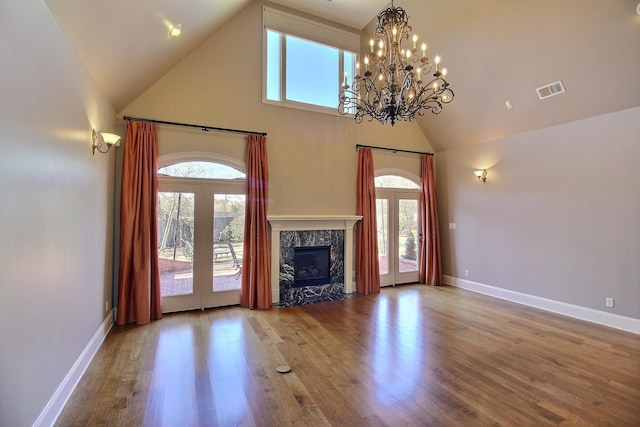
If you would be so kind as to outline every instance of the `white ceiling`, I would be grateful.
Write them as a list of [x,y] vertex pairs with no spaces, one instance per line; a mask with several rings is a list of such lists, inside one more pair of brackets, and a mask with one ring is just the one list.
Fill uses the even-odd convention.
[[[448,78],[457,96],[441,115],[419,117],[418,124],[437,151],[495,139],[512,134],[542,128],[640,105],[640,16],[636,15],[637,0],[400,0],[395,5],[407,9],[414,32],[429,43],[431,55],[440,54],[449,71]],[[215,34],[220,26],[253,0],[90,0],[45,0],[49,7],[101,90],[119,112],[200,44]],[[382,0],[275,0],[272,2],[361,30],[390,2]],[[535,91],[537,87],[562,79],[567,89],[567,93],[540,102]],[[176,23],[183,24],[183,36],[173,39],[168,37],[169,28]],[[512,100],[513,109],[507,110],[504,103]],[[136,68],[128,67],[134,57]]]
[[[67,0],[46,0],[47,4],[102,91],[113,104],[116,110],[121,110],[155,82],[192,50],[214,34],[218,28],[253,0],[188,0],[184,1],[168,0],[93,0],[89,1]],[[358,29],[363,27],[386,5],[386,0],[275,0],[276,3]],[[183,26],[182,35],[178,38],[169,38],[169,31],[172,26],[179,23]],[[132,63],[137,63],[135,69],[128,67]]]

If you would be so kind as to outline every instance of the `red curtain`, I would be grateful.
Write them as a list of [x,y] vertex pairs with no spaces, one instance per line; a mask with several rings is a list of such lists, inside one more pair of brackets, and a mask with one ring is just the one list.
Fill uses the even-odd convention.
[[268,170],[266,144],[266,137],[259,135],[249,135],[247,154],[247,195],[245,211],[244,249],[243,258],[241,296],[241,305],[252,309],[259,308],[266,309],[272,306],[269,232],[267,218],[268,196]]
[[357,215],[364,217],[356,225],[356,287],[357,293],[367,295],[380,292],[380,279],[377,240],[376,207],[376,202],[374,176],[374,168],[371,148],[360,148],[358,156],[357,189]]
[[127,129],[126,143],[124,147],[121,191],[120,226],[119,287],[116,324],[121,325],[134,322],[140,326],[162,317],[160,284],[158,264],[157,241],[157,137],[155,124],[129,121]]
[[429,285],[441,285],[442,281],[440,243],[438,217],[435,192],[435,185],[433,165],[433,156],[429,155],[424,155],[422,159],[422,185],[420,201],[421,219],[421,228],[423,236],[420,247],[420,255],[419,278],[420,282]]

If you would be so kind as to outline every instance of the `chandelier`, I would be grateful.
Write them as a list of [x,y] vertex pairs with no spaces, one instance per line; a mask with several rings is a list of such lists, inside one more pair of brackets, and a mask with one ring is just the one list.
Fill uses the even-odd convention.
[[[454,94],[445,78],[448,70],[440,67],[440,59],[437,55],[432,63],[426,55],[427,45],[423,42],[419,51],[417,47],[417,35],[410,36],[412,29],[408,24],[408,16],[405,10],[394,6],[392,0],[391,7],[379,13],[377,27],[373,39],[369,41],[370,51],[364,57],[365,73],[360,76],[360,63],[356,63],[355,74],[351,87],[347,83],[348,74],[345,70],[344,77],[339,96],[339,114],[354,114],[356,123],[362,123],[364,117],[369,115],[369,121],[377,120],[382,124],[390,122],[392,126],[399,120],[411,121],[416,114],[423,115],[426,109],[437,115],[442,111],[443,105],[453,101]],[[411,39],[412,47],[403,48],[402,43],[407,41],[408,46]]]

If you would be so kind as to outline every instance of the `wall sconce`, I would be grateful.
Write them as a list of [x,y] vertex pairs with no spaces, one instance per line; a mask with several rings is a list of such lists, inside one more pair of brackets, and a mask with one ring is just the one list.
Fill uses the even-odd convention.
[[101,137],[100,141],[97,133],[94,128],[92,131],[92,151],[94,155],[96,150],[101,153],[107,153],[113,145],[119,146],[120,136],[112,133],[108,133],[104,132],[100,133]]
[[474,171],[474,173],[480,182],[485,183],[486,183],[487,175],[487,170],[485,169],[481,170],[478,170]]

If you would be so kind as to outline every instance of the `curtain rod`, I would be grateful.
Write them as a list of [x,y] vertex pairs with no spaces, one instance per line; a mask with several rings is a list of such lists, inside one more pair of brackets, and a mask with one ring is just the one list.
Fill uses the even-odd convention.
[[360,148],[368,148],[382,150],[391,151],[394,153],[399,152],[415,154],[428,155],[432,156],[435,154],[433,153],[427,152],[423,152],[407,150],[391,148],[366,145],[356,144],[356,151]]
[[248,134],[255,134],[260,135],[267,136],[267,132],[259,132],[243,130],[200,125],[166,121],[144,118],[140,118],[127,116],[123,116],[124,120],[144,122],[177,126],[187,127],[198,128],[205,132],[211,130],[228,132]]

